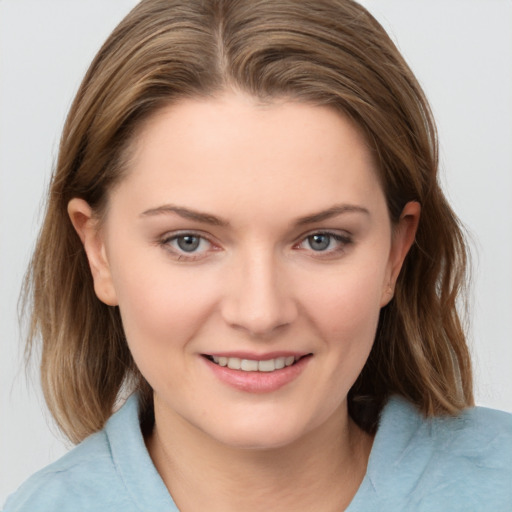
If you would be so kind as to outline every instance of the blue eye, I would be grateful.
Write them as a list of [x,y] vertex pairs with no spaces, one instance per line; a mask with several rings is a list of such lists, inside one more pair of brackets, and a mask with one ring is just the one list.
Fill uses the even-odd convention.
[[298,248],[312,251],[316,253],[320,253],[333,254],[344,251],[347,246],[352,243],[352,238],[348,235],[329,232],[317,232],[309,235],[302,239],[302,241],[298,244]]
[[190,260],[206,257],[210,251],[214,249],[213,245],[209,240],[204,237],[194,233],[188,233],[184,233],[171,235],[164,238],[159,242],[163,247],[174,255],[178,260]]
[[192,235],[182,235],[184,236],[179,236],[174,239],[178,247],[185,252],[193,252],[197,250],[200,245],[201,239],[200,237]]
[[306,237],[310,247],[315,251],[324,251],[330,247],[331,241],[331,235],[323,233],[319,233]]

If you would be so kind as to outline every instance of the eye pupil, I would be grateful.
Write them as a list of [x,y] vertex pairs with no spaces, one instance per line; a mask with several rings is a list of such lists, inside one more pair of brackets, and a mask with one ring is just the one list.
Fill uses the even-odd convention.
[[330,235],[324,234],[316,234],[308,237],[308,241],[310,245],[313,250],[320,251],[324,250],[328,248],[330,243]]
[[200,242],[200,237],[190,235],[186,235],[177,238],[177,244],[182,251],[188,252],[192,252],[196,250],[199,246]]

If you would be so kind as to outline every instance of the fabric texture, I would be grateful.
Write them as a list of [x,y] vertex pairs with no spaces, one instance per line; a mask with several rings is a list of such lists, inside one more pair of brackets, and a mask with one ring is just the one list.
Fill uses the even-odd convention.
[[[399,397],[393,397],[383,410],[364,479],[347,512],[389,511],[512,512],[512,415],[485,408],[471,408],[456,417],[424,419],[412,404]],[[137,396],[133,395],[118,412],[113,415],[102,431],[89,437],[62,458],[32,476],[6,502],[4,512],[96,511],[123,512],[174,512],[178,510],[156,470],[146,449],[139,425]]]

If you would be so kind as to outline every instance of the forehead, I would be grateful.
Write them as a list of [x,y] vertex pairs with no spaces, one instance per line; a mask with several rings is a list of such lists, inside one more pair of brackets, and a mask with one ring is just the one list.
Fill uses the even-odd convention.
[[136,140],[127,175],[119,188],[132,189],[132,200],[144,198],[154,203],[191,201],[207,209],[210,204],[217,206],[220,199],[230,204],[235,203],[277,209],[286,201],[313,211],[322,208],[328,203],[336,204],[348,200],[367,201],[376,195],[382,195],[372,154],[360,129],[351,121],[332,108],[282,99],[263,104],[246,95],[231,93],[214,98],[182,100],[158,112],[142,127]]

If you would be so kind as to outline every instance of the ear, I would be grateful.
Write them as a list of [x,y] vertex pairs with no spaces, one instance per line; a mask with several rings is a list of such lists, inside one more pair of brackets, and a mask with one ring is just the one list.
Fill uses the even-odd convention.
[[398,223],[393,229],[391,250],[386,279],[383,290],[381,302],[381,307],[389,303],[393,296],[397,279],[404,262],[405,258],[414,242],[417,229],[420,217],[421,207],[419,203],[415,201],[411,201],[406,204],[400,216]]
[[103,302],[108,305],[114,306],[118,304],[117,298],[111,274],[104,241],[98,224],[98,220],[94,218],[92,210],[88,203],[84,199],[74,198],[68,204],[68,214],[73,225],[82,242],[87,256],[93,279],[95,292],[98,298]]

